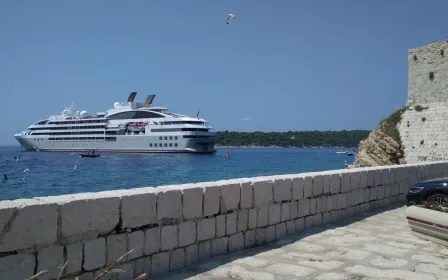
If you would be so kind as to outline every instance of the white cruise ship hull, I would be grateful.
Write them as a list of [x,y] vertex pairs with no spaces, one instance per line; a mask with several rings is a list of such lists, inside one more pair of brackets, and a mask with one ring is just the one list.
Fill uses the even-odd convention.
[[59,152],[81,152],[88,151],[93,149],[99,152],[122,153],[216,153],[214,137],[207,138],[184,138],[185,135],[174,135],[168,136],[166,141],[164,136],[134,135],[117,135],[114,141],[107,140],[103,137],[90,137],[93,138],[103,138],[101,139],[77,140],[49,140],[54,138],[30,135],[16,134],[15,137],[16,139],[26,151]]

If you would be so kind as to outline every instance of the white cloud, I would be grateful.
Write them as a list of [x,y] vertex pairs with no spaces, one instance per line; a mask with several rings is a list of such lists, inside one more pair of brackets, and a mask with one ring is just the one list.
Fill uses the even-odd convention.
[[240,120],[245,121],[251,121],[251,119],[246,117],[244,117]]

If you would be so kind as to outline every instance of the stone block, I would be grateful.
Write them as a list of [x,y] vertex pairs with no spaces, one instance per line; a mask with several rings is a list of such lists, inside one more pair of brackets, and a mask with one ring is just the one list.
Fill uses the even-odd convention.
[[365,170],[361,170],[363,171],[359,171],[360,181],[360,186],[358,186],[362,189],[368,188],[367,187],[368,183],[367,182],[368,178],[367,180],[368,172]]
[[268,216],[269,210],[268,212],[268,207],[264,207],[259,209],[258,208],[257,219],[257,227],[263,227],[268,225],[269,223]]
[[196,263],[198,260],[198,244],[193,244],[185,248],[186,258],[186,266]]
[[323,176],[322,183],[323,181],[323,194],[329,194],[330,192],[330,179],[332,174],[328,173],[324,173]]
[[92,194],[78,194],[75,199],[61,203],[60,207],[61,223],[61,230],[62,236],[68,236],[77,235],[92,231],[96,231],[102,234],[106,234],[115,228],[119,222],[120,210],[120,198],[112,196],[101,197],[99,193],[97,197]]
[[273,225],[279,223],[281,219],[281,205],[279,204],[271,204],[273,205],[269,205],[269,214],[268,218],[269,222],[269,225]]
[[117,274],[117,280],[125,280],[132,279],[134,274],[134,264],[133,262],[129,262],[127,263],[121,264],[116,268],[124,270],[123,271],[123,272]]
[[321,197],[320,198],[320,210],[317,212],[322,213],[323,213],[327,211],[328,201],[327,203],[328,198],[327,196],[323,196]]
[[338,212],[336,209],[335,211],[331,211],[330,213],[330,217],[331,223],[335,223],[339,220],[338,217]]
[[198,220],[197,225],[197,239],[198,241],[202,241],[214,238],[216,233],[215,218],[210,218],[206,219]]
[[313,215],[316,213],[317,200],[316,198],[312,198],[311,200],[310,198],[310,214]]
[[[106,237],[106,264],[111,264],[122,256],[128,252],[128,248],[127,243],[128,242],[126,234],[117,234],[115,235],[111,235]],[[127,259],[125,258],[124,258],[122,262],[123,262]],[[82,254],[82,249],[81,252]]]
[[283,178],[279,179],[274,180],[274,202],[290,201],[292,196],[291,191],[292,186],[291,179],[287,178]]
[[292,179],[292,200],[298,200],[303,198],[304,196],[304,178],[302,177],[296,177]]
[[375,180],[375,186],[379,186],[382,185],[382,170],[380,168],[376,168],[375,170],[374,168],[375,176],[374,174]]
[[122,228],[133,228],[140,227],[145,225],[157,223],[157,197],[156,193],[148,193],[137,192],[121,197],[121,202]]
[[303,231],[305,228],[305,219],[303,218],[297,218],[299,219],[294,220],[295,227],[295,231],[298,232]]
[[83,268],[88,271],[100,268],[106,264],[106,243],[105,238],[101,237],[96,239],[87,241],[84,244],[84,257]]
[[65,274],[71,274],[76,272],[80,272],[82,268],[83,254],[83,244],[81,243],[74,243],[76,244],[71,244],[66,246],[66,256],[67,266],[66,264]]
[[225,236],[226,232],[226,216],[228,215],[222,214],[224,215],[220,215],[216,216],[216,237],[220,237]]
[[347,206],[347,194],[339,194],[338,197],[338,208],[341,209],[348,207]]
[[376,200],[378,196],[378,187],[374,187],[370,188],[370,200]]
[[312,189],[313,185],[313,177],[311,176],[308,176],[304,177],[304,198],[308,198],[312,197],[313,193]]
[[240,184],[227,184],[229,185],[224,185],[220,187],[221,196],[220,207],[220,212],[222,213],[226,213],[229,211],[233,210],[238,209],[238,208],[240,201],[240,196],[241,188]]
[[290,214],[291,210],[290,209],[291,203],[287,202],[288,203],[282,203],[281,206],[281,220],[282,222],[290,220]]
[[199,243],[198,255],[198,259],[199,261],[203,261],[211,258],[211,240],[209,240]]
[[365,190],[364,188],[363,197],[363,202],[367,202],[370,201],[370,193],[371,189],[370,188],[366,188]]
[[248,227],[249,229],[253,229],[257,227],[257,209],[249,209],[249,214]]
[[323,194],[323,176],[319,174],[320,175],[316,175],[313,177],[313,181],[312,192],[313,196],[315,196]]
[[[134,249],[133,253],[128,254],[127,257],[128,261],[136,259],[142,257],[144,253],[145,239],[145,235],[143,231],[139,230],[140,231],[135,231],[128,234],[128,249],[130,250]],[[177,239],[176,242],[177,244]]]
[[370,203],[365,203],[361,204],[361,212],[366,212],[370,211]]
[[257,228],[256,231],[256,245],[261,245],[266,243],[266,233],[265,228]]
[[[147,261],[146,258],[142,258],[135,260],[133,264],[134,264],[134,270],[133,279],[134,279],[146,272],[145,269],[145,262]],[[148,273],[147,271],[147,275],[150,275],[150,270]],[[150,256],[149,259],[150,261]]]
[[330,193],[335,194],[339,193],[341,190],[341,174],[331,174],[330,177]]
[[324,198],[326,199],[325,200],[326,206],[321,208],[324,209],[325,207],[325,211],[329,211],[333,210],[334,207],[336,207],[336,205],[334,205],[334,196],[328,196]]
[[381,183],[382,181],[381,185],[385,185],[389,184],[390,178],[390,169],[388,168],[381,168],[382,178]]
[[241,196],[240,207],[241,209],[250,208],[253,206],[253,188],[250,182],[244,182],[246,183],[241,183]]
[[228,242],[229,244],[228,238],[226,235],[225,237],[217,238],[212,240],[211,243],[211,255],[212,257],[220,255],[224,255],[227,254]]
[[367,185],[368,187],[372,187],[375,186],[375,170],[371,169],[370,168],[367,172]]
[[313,221],[314,217],[312,216],[308,216],[306,217],[305,218],[305,228],[308,229],[312,228],[313,226]]
[[210,186],[204,188],[204,204],[203,209],[204,217],[206,217],[217,214],[219,212],[220,206],[220,187],[218,186]]
[[169,271],[170,263],[170,252],[163,252],[152,255],[151,262],[151,272],[152,276],[159,274],[168,272]]
[[186,222],[178,224],[179,234],[179,247],[184,247],[192,244],[195,243],[196,239],[196,222],[192,221],[188,222]]
[[322,225],[325,225],[330,223],[331,221],[331,216],[330,212],[326,212],[322,214]]
[[248,229],[248,213],[249,213],[248,209],[243,209],[238,212],[238,225],[237,230],[238,232],[245,231]]
[[322,197],[317,197],[319,198],[315,198],[316,202],[316,206],[315,211],[317,213],[321,213],[322,205]]
[[177,219],[182,218],[182,195],[181,190],[175,189],[167,189],[169,190],[160,191],[157,197],[158,201],[157,202],[157,214],[158,220],[167,219]]
[[195,187],[193,188],[187,188],[183,189],[183,216],[185,219],[202,218],[203,214],[203,188],[199,187]]
[[264,207],[272,203],[273,201],[273,182],[270,180],[261,180],[259,181],[255,181],[252,183],[254,194],[254,205],[257,207]]
[[269,243],[275,240],[275,225],[272,225],[270,226],[265,229],[266,243]]
[[[64,257],[63,247],[59,245],[54,245],[49,247],[39,250],[37,254],[37,260],[38,266],[37,271],[47,270],[48,272],[40,277],[38,278],[43,280],[52,279],[56,279],[60,273],[61,267],[65,264]],[[31,274],[27,276],[32,276]]]
[[277,240],[285,236],[286,236],[287,231],[286,227],[286,223],[282,222],[284,223],[280,223],[274,226],[277,228],[275,228],[276,238]]
[[348,192],[350,190],[351,186],[351,173],[348,172],[344,172],[340,174],[341,176],[341,184],[340,191],[341,193]]
[[161,228],[159,227],[154,227],[156,228],[147,229],[145,232],[145,255],[149,255],[160,251],[161,239],[161,234],[160,236]]
[[0,258],[0,274],[2,279],[8,280],[23,279],[27,279],[34,275],[35,263],[36,263],[35,256],[30,254],[16,254],[14,255],[10,255]]
[[235,212],[236,213],[231,213],[226,215],[226,235],[228,235],[235,234],[237,231],[237,213]]
[[[161,231],[161,251],[164,251],[173,249],[177,247],[178,247],[178,225],[168,225],[166,226],[162,226]],[[215,226],[213,222],[213,230]]]
[[303,217],[308,215],[311,213],[311,209],[310,200],[308,199],[301,199],[303,200],[299,200],[298,205],[298,217]]
[[393,167],[389,169],[389,182],[387,183],[391,184],[395,184],[396,182],[396,169],[397,168]]
[[256,238],[256,230],[249,230],[244,233],[244,246],[245,248],[249,248],[255,246]]
[[175,249],[171,254],[170,261],[170,271],[172,271],[180,269],[184,267],[185,267],[185,249],[183,248],[177,248],[179,249]]
[[376,189],[378,189],[378,197],[376,198],[380,199],[383,199],[385,196],[385,186],[380,186]]
[[406,182],[402,182],[401,184],[400,182],[399,189],[399,193],[402,194],[406,194],[408,193],[411,186],[411,185]]
[[298,201],[294,201],[296,200],[292,201],[291,202],[289,206],[290,212],[289,216],[290,214],[290,219],[292,220],[297,218],[299,213],[298,212]]
[[312,222],[313,226],[321,226],[322,224],[322,216],[319,212],[318,214],[313,215],[313,220]]
[[53,203],[48,203],[44,204],[30,199],[31,200],[0,201],[0,224],[3,229],[0,244],[0,252],[6,252],[29,248],[35,245],[49,245],[53,243],[57,240],[58,222],[58,215],[57,204]]
[[295,232],[295,221],[293,220],[291,220],[286,222],[286,227],[287,235],[294,234]]
[[350,189],[348,190],[353,190],[359,188],[360,186],[360,182],[361,178],[360,177],[360,173],[355,171],[354,171],[350,173]]

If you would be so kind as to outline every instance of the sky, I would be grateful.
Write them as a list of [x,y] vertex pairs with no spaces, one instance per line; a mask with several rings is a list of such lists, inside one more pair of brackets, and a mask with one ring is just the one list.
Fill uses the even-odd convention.
[[[448,0],[382,0],[370,1],[348,0],[316,0],[312,1],[292,0],[230,0],[226,1],[196,0],[135,0],[131,1],[113,0],[77,1],[43,0],[1,0],[0,5],[0,95],[3,106],[0,112],[0,144],[15,144],[14,133],[54,114],[58,114],[73,102],[75,110],[86,110],[91,114],[112,108],[115,101],[125,101],[131,91],[138,91],[136,100],[143,101],[148,94],[156,94],[154,105],[167,107],[172,111],[194,116],[200,109],[200,117],[205,118],[216,130],[259,131],[374,129],[379,121],[407,102],[407,57],[408,49],[447,39]],[[228,13],[237,15],[229,25],[224,22]]]

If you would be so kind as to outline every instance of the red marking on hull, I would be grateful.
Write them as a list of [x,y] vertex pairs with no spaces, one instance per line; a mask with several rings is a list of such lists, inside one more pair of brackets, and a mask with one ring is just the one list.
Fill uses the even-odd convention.
[[437,228],[441,229],[446,230],[448,231],[448,226],[437,224],[430,222],[419,219],[414,218],[410,217],[407,217],[408,220],[411,221],[423,224]]

